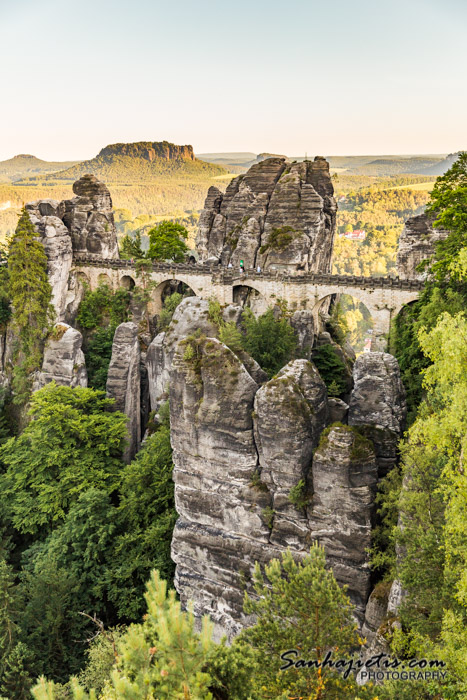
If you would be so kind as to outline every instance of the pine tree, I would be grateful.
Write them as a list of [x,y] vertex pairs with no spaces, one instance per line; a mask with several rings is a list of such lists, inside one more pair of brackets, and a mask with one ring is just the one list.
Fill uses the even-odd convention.
[[42,345],[53,320],[52,291],[47,274],[47,257],[42,243],[38,240],[36,232],[25,208],[23,208],[16,230],[10,241],[8,263],[10,295],[13,309],[12,320],[13,328],[18,341],[16,351],[13,385],[15,396],[14,402],[22,405],[27,399],[31,381],[31,373],[40,367],[42,352]]
[[[308,661],[323,662],[327,652],[338,652],[338,658],[346,657],[360,645],[352,615],[353,608],[346,593],[338,585],[331,570],[326,569],[324,549],[315,544],[310,550],[310,554],[301,561],[296,563],[289,549],[280,559],[273,559],[264,569],[264,576],[257,562],[253,578],[255,594],[254,598],[245,594],[244,609],[246,613],[257,616],[257,624],[241,633],[240,638],[256,650],[260,659],[257,681],[263,692],[261,697],[274,699],[296,697],[331,698],[349,698],[355,686],[352,674],[346,679],[328,668],[292,668],[280,670],[289,658],[295,662],[299,657]],[[281,660],[281,655],[289,650],[300,650],[300,656],[289,655],[286,660]]]

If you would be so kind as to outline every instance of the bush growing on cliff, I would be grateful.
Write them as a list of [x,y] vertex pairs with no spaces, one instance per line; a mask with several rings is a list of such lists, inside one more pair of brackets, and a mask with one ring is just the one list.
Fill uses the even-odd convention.
[[243,347],[258,363],[270,378],[293,358],[297,345],[297,340],[295,332],[283,314],[276,318],[273,308],[256,318],[250,308],[245,308],[243,315],[243,324],[245,331],[243,339]]
[[325,383],[331,396],[338,396],[344,392],[346,387],[345,377],[346,369],[344,362],[330,343],[317,347],[313,352],[312,358],[318,370],[321,377]]

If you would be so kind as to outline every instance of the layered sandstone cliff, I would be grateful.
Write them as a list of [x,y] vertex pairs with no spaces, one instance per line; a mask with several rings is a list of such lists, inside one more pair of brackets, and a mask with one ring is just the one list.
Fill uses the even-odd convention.
[[[373,352],[363,356],[354,372],[355,387],[350,396],[353,417],[360,425],[333,425],[326,388],[314,364],[306,359],[293,360],[268,382],[247,356],[239,357],[217,339],[217,328],[209,317],[207,302],[187,298],[176,311],[172,327],[154,340],[148,351],[151,400],[156,406],[170,394],[171,426],[176,504],[179,517],[173,534],[172,555],[176,565],[176,586],[184,605],[193,600],[196,615],[211,614],[219,634],[235,635],[248,621],[242,610],[243,592],[250,589],[254,562],[264,564],[290,547],[298,558],[305,556],[313,540],[323,544],[338,581],[347,586],[361,623],[370,589],[368,554],[375,509],[374,502],[380,462],[387,458],[379,443],[380,431],[385,432],[384,446],[394,448],[402,427],[405,408],[397,364],[391,356]],[[223,311],[233,319],[240,319],[242,308],[233,306]],[[371,376],[379,389],[373,397],[366,389]],[[345,408],[338,415],[345,421],[348,407],[333,399]]]
[[424,214],[410,218],[406,221],[404,229],[399,239],[397,255],[397,270],[398,276],[402,279],[416,279],[423,280],[426,276],[426,272],[416,270],[417,266],[423,261],[431,259],[435,251],[436,243],[445,239],[449,235],[447,231],[433,227],[434,217],[424,213]]
[[231,181],[224,195],[215,187],[210,188],[200,220],[196,244],[201,260],[218,261],[225,265],[239,266],[242,259],[245,268],[279,269],[291,272],[300,271],[312,271],[329,272],[336,224],[336,205],[327,161],[319,156],[313,161],[288,164],[284,158],[272,157],[255,164],[244,174]]

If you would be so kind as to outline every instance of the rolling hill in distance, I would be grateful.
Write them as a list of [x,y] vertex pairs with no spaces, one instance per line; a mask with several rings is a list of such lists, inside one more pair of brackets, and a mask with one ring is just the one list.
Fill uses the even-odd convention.
[[10,159],[0,162],[0,182],[13,182],[21,179],[27,176],[32,176],[34,177],[66,169],[75,165],[77,161],[59,162],[50,162],[42,160],[32,155],[26,154],[20,154]]

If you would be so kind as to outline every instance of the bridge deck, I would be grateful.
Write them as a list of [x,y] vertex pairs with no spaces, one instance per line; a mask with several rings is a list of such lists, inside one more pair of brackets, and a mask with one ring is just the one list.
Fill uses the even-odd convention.
[[[407,290],[419,290],[424,288],[424,281],[401,279],[397,277],[371,277],[344,275],[336,275],[325,273],[298,273],[293,275],[276,270],[269,270],[258,272],[253,269],[246,269],[244,273],[228,268],[217,266],[206,266],[201,264],[173,263],[164,263],[158,262],[151,265],[152,272],[165,272],[170,276],[175,276],[179,273],[212,277],[224,284],[231,284],[243,279],[279,279],[290,284],[307,284],[312,283],[367,288],[391,288]],[[135,265],[131,260],[111,259],[100,259],[83,256],[74,256],[73,261],[74,266],[83,267],[93,267],[135,270]]]

